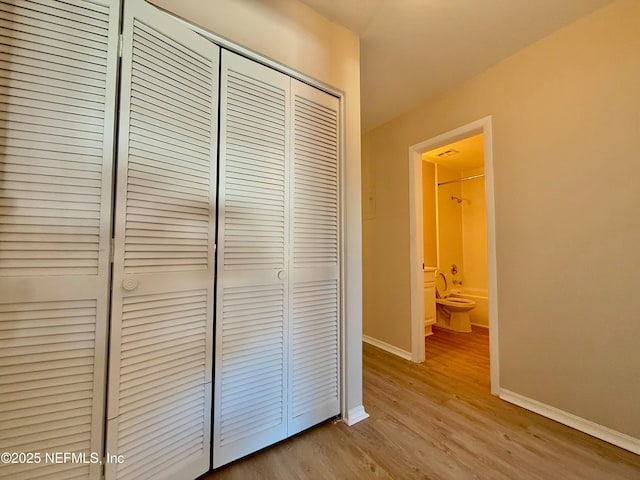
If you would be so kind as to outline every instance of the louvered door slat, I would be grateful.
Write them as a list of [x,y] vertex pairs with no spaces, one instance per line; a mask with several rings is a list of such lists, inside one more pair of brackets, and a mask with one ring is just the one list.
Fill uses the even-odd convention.
[[340,363],[339,230],[338,99],[294,80],[292,85],[293,118],[292,150],[292,176],[291,180],[292,198],[291,228],[292,258],[290,288],[289,370],[290,374],[288,435],[292,435],[340,412],[339,367]]
[[286,280],[288,237],[289,101],[290,81],[288,77],[231,53],[224,51],[222,59],[221,99],[220,200],[218,250],[218,270],[213,459],[215,468],[280,440],[286,437],[287,341],[287,307],[288,286]]
[[[4,451],[45,452],[102,452],[103,446],[104,398],[109,277],[109,244],[111,225],[113,145],[119,4],[115,1],[53,0],[14,0],[0,2],[0,251],[0,449]],[[0,479],[99,479],[101,471],[99,465],[41,464],[6,465],[0,469]]]
[[48,93],[54,93],[61,96],[66,96],[72,98],[80,98],[95,102],[100,102],[100,98],[104,95],[104,90],[97,87],[92,87],[89,85],[83,85],[76,82],[50,78],[41,74],[37,75],[31,74],[24,74],[17,72],[13,72],[11,78],[20,82],[21,87],[26,90],[43,92]]
[[[98,62],[92,57],[85,56],[71,52],[59,52],[65,55],[58,55],[56,48],[39,45],[31,45],[27,42],[18,40],[13,41],[9,44],[10,40],[6,37],[2,37],[3,42],[0,46],[0,57],[4,60],[10,61],[11,57],[17,57],[17,61],[29,63],[44,62],[53,64],[51,69],[61,68],[61,66],[65,66],[81,75],[92,76],[89,72],[93,71],[97,75],[102,75],[106,73],[106,65]],[[68,60],[66,54],[69,54]]]
[[[98,56],[94,50],[101,50],[100,43],[89,37],[82,37],[78,35],[79,31],[69,29],[59,25],[52,28],[52,25],[38,20],[35,18],[29,18],[21,17],[20,21],[11,21],[0,19],[0,26],[11,32],[10,36],[18,36],[19,38],[26,39],[36,37],[40,37],[43,31],[46,31],[49,38],[65,42],[62,47],[68,51],[70,45],[75,45],[89,53]],[[41,43],[41,40],[35,43]]]
[[172,18],[140,0],[127,0],[125,7],[121,113],[116,200],[114,274],[107,444],[108,450],[126,456],[126,463],[107,465],[106,478],[126,480],[162,479],[191,480],[209,469],[213,322],[214,236],[216,199],[217,103],[219,56],[218,47],[198,36]]
[[87,10],[95,12],[105,12],[103,4],[86,4],[82,2],[71,0],[64,1],[50,0],[30,0],[30,4],[29,8],[50,12],[56,15],[65,15],[77,22],[87,25],[101,25],[100,21],[92,15],[87,15]]
[[[16,29],[31,28],[33,32],[33,27],[38,31],[47,32],[47,35],[56,35],[54,36],[66,35],[75,39],[79,39],[87,45],[91,45],[95,47],[100,43],[96,40],[96,36],[106,37],[108,35],[100,30],[89,27],[85,24],[77,23],[69,18],[43,13],[33,9],[34,3],[28,4],[24,2],[10,2],[4,1],[0,3],[0,12],[7,14],[15,14],[20,16],[13,19],[5,20],[9,28]],[[71,43],[77,41],[70,38]],[[27,5],[29,8],[22,7]]]
[[[15,41],[11,43],[16,46],[25,45],[29,48],[37,47],[40,51],[53,52],[57,55],[67,52],[73,52],[82,56],[91,63],[102,64],[103,58],[100,45],[96,44],[89,46],[76,37],[53,33],[44,40],[42,36],[42,32],[23,26],[13,24],[9,24],[5,30],[8,35],[0,35],[0,39],[12,38]],[[14,43],[17,39],[18,43]]]
[[[198,71],[194,72],[190,83],[183,73],[193,66],[182,64],[182,58],[177,55],[172,55],[171,51],[164,50],[153,43],[149,36],[145,37],[141,37],[136,48],[136,66],[139,70],[137,75],[145,75],[148,79],[149,83],[156,84],[160,82],[167,81],[166,85],[160,84],[161,88],[167,88],[172,92],[176,94],[178,98],[182,98],[190,100],[193,107],[199,110],[199,106],[198,98],[205,99],[207,94],[205,77]],[[158,71],[153,59],[160,53],[172,59],[173,64],[168,66],[162,71]],[[184,91],[183,88],[190,86],[200,87],[197,89],[190,88],[191,91]],[[144,25],[138,27],[143,31]]]

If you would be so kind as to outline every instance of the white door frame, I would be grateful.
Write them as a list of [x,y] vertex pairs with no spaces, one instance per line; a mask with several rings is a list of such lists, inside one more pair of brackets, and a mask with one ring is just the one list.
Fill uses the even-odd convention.
[[478,120],[409,147],[409,188],[410,222],[411,328],[412,344],[412,361],[419,363],[425,361],[423,275],[420,267],[424,258],[423,234],[422,183],[422,154],[426,152],[478,134],[484,134],[485,189],[486,205],[487,237],[488,282],[490,366],[491,393],[497,396],[499,392],[499,360],[498,329],[496,243],[496,225],[495,216],[492,123],[491,115]]

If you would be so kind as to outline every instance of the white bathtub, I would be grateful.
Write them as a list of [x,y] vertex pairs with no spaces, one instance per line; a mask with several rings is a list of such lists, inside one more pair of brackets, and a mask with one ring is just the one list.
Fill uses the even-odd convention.
[[451,290],[451,296],[455,297],[464,298],[474,301],[476,303],[476,307],[470,311],[470,319],[472,324],[487,327],[489,326],[488,303],[488,291],[484,289],[465,288],[465,289],[455,291]]

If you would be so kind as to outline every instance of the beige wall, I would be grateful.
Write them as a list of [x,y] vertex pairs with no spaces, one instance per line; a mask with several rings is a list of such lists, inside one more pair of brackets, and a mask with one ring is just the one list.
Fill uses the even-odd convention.
[[207,30],[345,92],[346,142],[346,168],[343,173],[346,187],[344,198],[345,212],[345,280],[346,295],[345,316],[347,323],[346,341],[347,355],[346,361],[347,375],[347,410],[354,409],[362,404],[361,389],[361,342],[362,286],[361,201],[359,40],[355,34],[331,22],[297,0],[217,0],[213,2],[198,0],[150,0],[155,4]]
[[364,251],[377,275],[365,277],[364,333],[405,350],[410,350],[408,147],[485,116],[493,117],[493,134],[501,387],[550,405],[640,439],[640,294],[640,159],[640,1],[620,0],[562,29],[440,97],[367,134],[363,140],[371,146],[367,157],[376,193],[376,219],[364,223]]
[[[488,287],[487,242],[486,216],[485,179],[481,177],[462,182],[461,187],[462,198],[464,199],[462,206],[462,232],[464,288],[487,291]],[[485,170],[481,168],[472,170],[466,170],[462,172],[462,177],[467,177],[482,174]]]

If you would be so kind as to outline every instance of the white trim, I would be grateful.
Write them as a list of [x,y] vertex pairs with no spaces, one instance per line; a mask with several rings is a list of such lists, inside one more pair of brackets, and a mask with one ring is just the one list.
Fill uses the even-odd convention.
[[347,426],[351,426],[359,422],[364,420],[369,417],[369,414],[365,412],[364,406],[360,405],[360,406],[355,407],[348,410],[347,415],[343,417],[343,421]]
[[487,231],[488,291],[491,393],[497,396],[499,392],[499,352],[497,272],[496,255],[496,224],[495,213],[492,126],[492,117],[488,116],[409,147],[410,260],[411,302],[411,327],[412,345],[411,360],[420,364],[425,358],[423,312],[424,308],[422,291],[421,264],[424,257],[423,246],[418,240],[418,231],[422,229],[423,222],[422,211],[422,161],[421,154],[428,151],[480,133],[484,135],[485,184]]
[[640,439],[635,438],[612,429],[538,401],[505,389],[500,389],[499,397],[506,401],[580,431],[619,447],[634,453],[640,455]]
[[[412,361],[412,356],[411,352],[406,351],[399,348],[395,346],[385,342],[363,334],[362,341],[374,346],[394,355],[398,356],[406,360]],[[424,330],[424,320],[423,322],[423,332]]]
[[488,330],[489,328],[489,326],[476,323],[472,322],[470,322],[471,325],[476,327]]
[[499,381],[499,342],[498,319],[498,292],[496,242],[496,225],[494,183],[494,168],[492,126],[491,117],[483,118],[485,178],[486,220],[487,230],[487,251],[488,273],[488,285],[489,289],[488,300],[490,356],[490,377],[491,393],[497,396],[500,388]]
[[411,352],[410,360],[417,363],[425,362],[424,333],[424,298],[423,291],[424,275],[421,267],[424,257],[422,237],[424,233],[419,233],[423,221],[422,178],[422,163],[421,152],[413,146],[409,148],[409,192],[410,226],[409,234],[410,246],[410,281],[411,341]]

